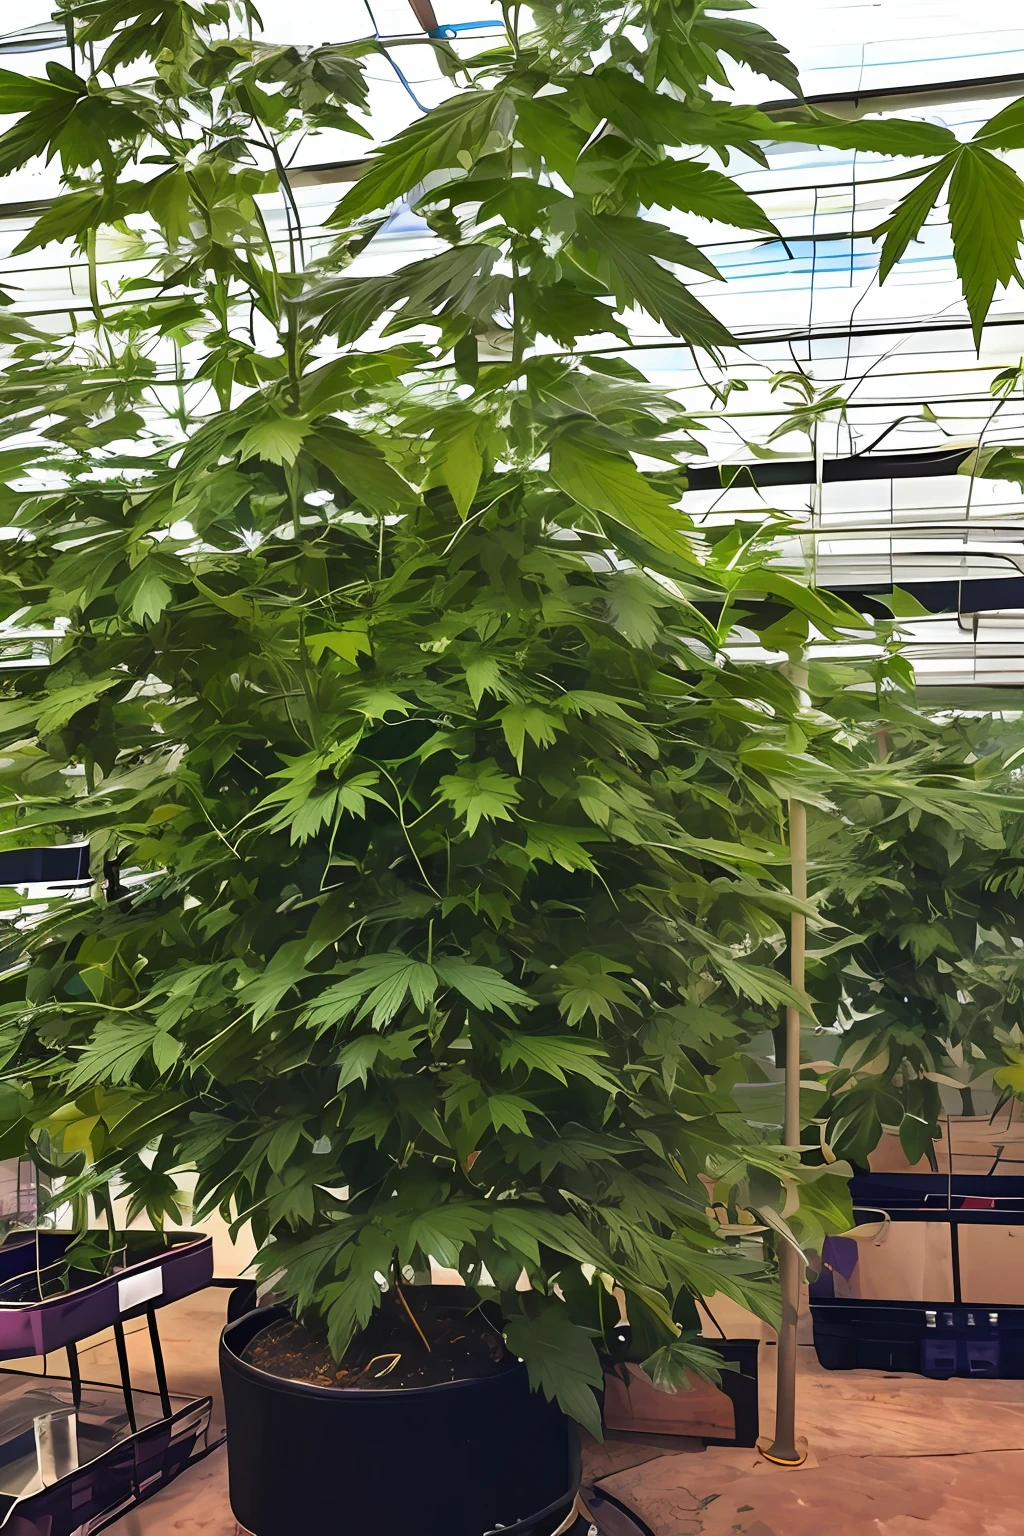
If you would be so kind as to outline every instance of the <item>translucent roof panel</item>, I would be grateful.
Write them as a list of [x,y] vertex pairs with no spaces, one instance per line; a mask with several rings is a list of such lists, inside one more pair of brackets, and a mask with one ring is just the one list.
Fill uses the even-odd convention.
[[[868,90],[894,90],[916,85],[968,81],[1024,70],[1024,18],[1017,0],[987,0],[969,5],[963,0],[834,0],[763,0],[757,8],[764,25],[785,41],[795,59],[806,94],[852,94]],[[756,89],[755,100],[764,96],[763,82]]]
[[[1024,498],[1013,483],[972,479],[962,471],[966,452],[976,445],[1024,444],[1024,404],[1017,398],[996,409],[989,387],[995,371],[1024,357],[1024,295],[1017,286],[998,296],[977,353],[953,264],[948,222],[941,206],[884,285],[878,281],[878,246],[870,236],[905,190],[898,159],[788,144],[768,148],[768,168],[735,158],[730,169],[767,210],[782,238],[752,238],[703,220],[658,214],[707,250],[725,281],[687,277],[701,298],[728,326],[741,344],[727,356],[727,377],[746,386],[723,410],[712,386],[725,378],[637,311],[628,316],[632,346],[610,337],[595,349],[627,354],[655,382],[675,392],[701,424],[709,469],[695,474],[684,505],[698,521],[720,521],[767,507],[785,512],[808,531],[786,551],[814,580],[868,586],[946,584],[962,614],[983,582],[1005,589],[1007,599],[990,598],[984,625],[934,619],[914,628],[914,651],[931,680],[940,678],[944,654],[957,678],[1024,680],[1024,619],[1016,620],[1024,550]],[[791,49],[808,96],[842,115],[899,113],[946,124],[964,138],[1024,89],[1024,15],[1017,0],[765,0],[754,14]],[[358,159],[452,90],[406,0],[259,0],[265,38],[311,46],[377,34],[384,50],[369,60],[372,139],[330,131],[305,140],[294,162],[293,183],[312,251]],[[56,184],[55,169],[35,165],[0,183],[0,267],[21,286],[20,305],[38,315],[88,304],[85,272],[73,253],[54,248],[14,260],[8,255]],[[0,64],[42,73],[48,57],[66,57],[66,43],[49,18],[49,0],[26,0],[0,23]],[[424,222],[398,207],[352,271],[381,273],[440,248]],[[812,437],[797,430],[772,439],[770,462],[762,451],[793,403],[772,375],[803,370],[821,388],[836,385],[839,403]],[[498,0],[432,0],[438,26],[464,54],[493,42],[502,17]],[[715,467],[767,463],[782,475],[771,484],[715,484]],[[729,66],[734,89],[746,101],[779,100],[783,91],[742,68]],[[114,278],[128,273],[123,250],[113,238],[99,248],[100,268]],[[262,199],[273,238],[286,241],[284,204],[279,196]]]

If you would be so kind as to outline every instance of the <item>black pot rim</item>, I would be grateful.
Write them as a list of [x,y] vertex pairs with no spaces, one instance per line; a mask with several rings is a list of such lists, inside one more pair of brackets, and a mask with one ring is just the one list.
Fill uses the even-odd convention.
[[505,1371],[484,1377],[470,1377],[418,1387],[378,1388],[371,1391],[357,1387],[327,1387],[283,1377],[261,1369],[242,1359],[229,1336],[258,1312],[267,1312],[267,1324],[290,1315],[288,1307],[256,1308],[227,1324],[221,1332],[220,1350],[231,1357],[232,1367],[243,1376],[275,1389],[318,1398],[372,1400],[376,1398],[387,1400],[407,1399],[460,1390],[482,1390],[511,1376],[526,1372],[525,1363],[520,1360]]

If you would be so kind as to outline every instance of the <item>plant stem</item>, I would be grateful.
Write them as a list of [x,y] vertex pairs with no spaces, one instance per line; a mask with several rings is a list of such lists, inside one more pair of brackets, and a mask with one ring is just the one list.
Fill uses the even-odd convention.
[[428,1353],[432,1353],[432,1348],[406,1299],[397,1274],[395,1280],[395,1294],[424,1345]]

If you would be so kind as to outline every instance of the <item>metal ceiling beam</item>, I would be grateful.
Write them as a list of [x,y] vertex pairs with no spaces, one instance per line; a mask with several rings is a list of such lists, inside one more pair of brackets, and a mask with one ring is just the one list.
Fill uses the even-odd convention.
[[[824,483],[945,476],[956,473],[973,448],[827,459],[823,462],[823,479]],[[715,466],[687,465],[688,486],[689,490],[720,490],[752,484],[757,486],[812,485],[817,481],[814,459]],[[723,470],[730,477],[723,480]]]
[[761,103],[761,110],[770,113],[790,111],[802,104],[834,108],[847,106],[850,114],[838,113],[834,115],[857,117],[881,109],[892,110],[910,107],[934,105],[936,101],[951,102],[1006,98],[1024,94],[1024,73],[1014,72],[984,77],[966,78],[952,81],[926,82],[914,85],[862,88],[856,91],[813,94],[804,97],[802,103],[793,97]]

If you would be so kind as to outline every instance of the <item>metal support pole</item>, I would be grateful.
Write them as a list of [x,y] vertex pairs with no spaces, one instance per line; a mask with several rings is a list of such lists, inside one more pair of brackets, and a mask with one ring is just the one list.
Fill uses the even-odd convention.
[[66,1347],[66,1354],[68,1363],[73,1405],[76,1411],[81,1408],[82,1396],[82,1387],[80,1366],[76,1342],[71,1342]]
[[419,25],[423,31],[428,33],[437,30],[438,23],[431,0],[409,0],[409,4]]
[[150,1303],[147,1308],[148,1324],[156,1378],[164,1418],[170,1418],[172,1410],[167,1383],[165,1367],[158,1327],[156,1308]]
[[[795,1428],[796,1406],[797,1332],[802,1274],[800,1256],[789,1242],[779,1242],[779,1271],[782,1311],[777,1350],[776,1431],[771,1446],[761,1448],[766,1458],[782,1465],[799,1466],[807,1457],[806,1445],[798,1445]],[[801,1142],[800,1103],[800,1013],[796,1007],[786,1008],[785,1102],[783,1135],[786,1146],[799,1149]],[[789,836],[791,860],[791,888],[794,896],[805,902],[807,893],[807,833],[806,808],[801,802],[789,800]],[[806,921],[803,913],[794,912],[791,917],[790,977],[793,988],[803,992],[805,984]]]
[[113,1323],[113,1330],[126,1412],[131,1432],[136,1433],[138,1428],[134,1404],[124,1329],[122,1319],[118,1316]]

